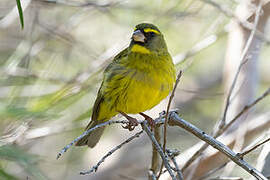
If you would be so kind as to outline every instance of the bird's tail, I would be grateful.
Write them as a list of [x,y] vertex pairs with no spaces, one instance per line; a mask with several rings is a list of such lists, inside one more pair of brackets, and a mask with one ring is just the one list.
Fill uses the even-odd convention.
[[[97,144],[101,137],[104,131],[105,127],[100,127],[102,128],[99,128],[93,131],[81,139],[77,142],[76,142],[75,146],[82,146],[87,145],[91,148],[92,148]],[[88,130],[101,123],[105,121],[91,121],[88,125],[85,130]]]

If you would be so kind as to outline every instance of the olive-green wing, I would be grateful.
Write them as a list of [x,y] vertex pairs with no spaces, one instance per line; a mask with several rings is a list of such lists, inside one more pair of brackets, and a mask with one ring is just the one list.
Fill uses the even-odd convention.
[[100,106],[103,101],[104,103],[104,99],[103,90],[102,92],[104,81],[106,81],[106,77],[108,73],[112,74],[114,74],[109,71],[111,71],[113,66],[117,63],[123,58],[126,56],[127,56],[128,50],[128,48],[125,49],[120,52],[120,53],[115,56],[112,62],[108,65],[104,71],[104,73],[103,80],[98,92],[96,100],[93,107],[92,116],[92,121],[94,121],[98,120],[98,116],[100,111]]
[[[104,81],[107,81],[108,79],[107,77],[109,73],[110,75],[115,74],[109,71],[112,71],[115,64],[119,62],[123,58],[126,56],[127,56],[128,50],[127,48],[125,49],[119,53],[107,67],[104,72],[104,75],[103,80],[98,92],[97,97],[94,104],[92,114],[91,120],[87,126],[86,129],[87,130],[105,121],[109,120],[109,117],[100,116],[101,108],[102,106],[104,109],[104,96],[102,88],[103,90]],[[106,127],[102,127],[90,133],[86,136],[79,140],[76,144],[76,146],[82,146],[87,145],[92,148],[93,147],[96,145],[100,138],[105,128]]]
[[[120,60],[124,58],[128,55],[128,48],[127,48],[123,50],[115,56],[113,60],[106,68],[104,72],[104,77],[106,73],[110,71],[114,64],[120,62],[118,61],[122,61]],[[104,82],[104,79],[103,80]]]

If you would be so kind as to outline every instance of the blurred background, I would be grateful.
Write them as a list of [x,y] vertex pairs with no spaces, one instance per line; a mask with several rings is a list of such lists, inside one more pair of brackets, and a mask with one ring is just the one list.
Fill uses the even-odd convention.
[[[254,23],[258,1],[217,0],[213,1],[179,0],[122,0],[118,1],[110,0],[21,0],[24,18],[24,30],[21,26],[15,1],[1,0],[0,7],[0,179],[129,179],[147,179],[147,172],[150,166],[152,149],[150,140],[145,135],[133,141],[108,158],[99,168],[97,172],[88,176],[79,175],[80,170],[89,170],[107,152],[140,129],[130,132],[117,125],[110,126],[102,137],[101,142],[93,149],[85,147],[73,147],[57,161],[56,154],[67,144],[82,133],[89,120],[93,104],[102,79],[102,72],[116,54],[128,46],[135,25],[144,22],[150,22],[158,26],[164,35],[170,52],[173,57],[177,70],[185,70],[177,89],[172,108],[177,108],[183,118],[208,133],[212,132],[217,122],[223,117],[226,95],[241,61],[241,55],[250,35],[249,25]],[[270,13],[269,2],[265,1],[261,5],[263,10],[256,25],[260,35],[253,38],[247,54],[244,59],[248,59],[241,69],[226,120],[230,120],[246,105],[262,94],[270,86],[270,49],[268,17]],[[261,140],[269,136],[270,118],[270,98],[266,97],[240,119],[230,131],[224,135],[224,140],[239,152],[256,140]],[[250,175],[230,162],[218,172],[207,178],[201,177],[208,171],[229,161],[224,156],[218,156],[216,160],[210,159],[213,164],[200,161],[198,168],[189,179],[206,179],[223,175],[249,179]],[[169,127],[168,134],[168,147],[180,149],[183,162],[192,149],[198,147],[199,139],[179,128]],[[270,148],[262,146],[246,156],[249,163],[262,169],[266,166],[264,160]],[[160,112],[166,109],[168,98],[147,113],[154,118],[158,117]],[[214,157],[205,153],[205,160]],[[209,148],[210,154],[218,153]],[[123,119],[120,115],[114,119]],[[180,160],[179,167],[184,164]]]

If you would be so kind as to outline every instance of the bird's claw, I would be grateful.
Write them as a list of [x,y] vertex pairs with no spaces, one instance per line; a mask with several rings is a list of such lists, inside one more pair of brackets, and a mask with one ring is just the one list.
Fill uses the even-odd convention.
[[127,119],[129,120],[128,124],[125,126],[121,126],[125,129],[128,129],[130,131],[134,130],[137,125],[138,125],[138,121],[134,118],[129,117],[131,118]]
[[152,131],[155,127],[155,121],[149,116],[143,113],[138,113],[143,116],[148,123],[151,128]]
[[131,117],[126,114],[126,113],[119,111],[119,113],[120,113],[129,121],[126,126],[122,126],[124,129],[128,129],[130,131],[134,130],[137,125],[139,124],[136,118]]
[[134,126],[129,123],[130,124],[125,125],[127,126],[121,126],[125,129],[128,129],[130,131],[134,130],[136,126]]

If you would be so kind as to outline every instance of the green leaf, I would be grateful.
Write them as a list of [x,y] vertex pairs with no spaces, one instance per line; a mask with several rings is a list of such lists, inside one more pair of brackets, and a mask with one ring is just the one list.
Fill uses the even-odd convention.
[[20,0],[16,0],[17,4],[18,11],[20,19],[22,30],[24,28],[24,24],[23,13],[21,5]]

